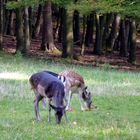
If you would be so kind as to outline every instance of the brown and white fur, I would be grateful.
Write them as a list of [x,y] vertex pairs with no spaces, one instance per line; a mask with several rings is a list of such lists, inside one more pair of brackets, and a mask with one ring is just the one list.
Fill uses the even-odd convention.
[[87,86],[86,88],[85,83],[83,77],[77,73],[73,71],[64,71],[58,74],[60,75],[58,77],[62,82],[61,77],[65,76],[63,77],[65,77],[65,81],[63,82],[65,89],[64,87],[66,99],[67,104],[66,109],[67,110],[69,109],[70,103],[72,96],[73,93],[77,93],[79,97],[80,105],[82,111],[84,111],[83,102],[83,100],[86,108],[87,109],[91,109],[91,96],[90,92],[87,92]]

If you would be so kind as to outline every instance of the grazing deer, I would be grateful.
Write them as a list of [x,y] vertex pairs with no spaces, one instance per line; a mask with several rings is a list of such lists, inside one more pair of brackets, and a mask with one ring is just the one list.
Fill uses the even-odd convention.
[[91,93],[89,92],[87,92],[87,86],[86,88],[85,83],[81,75],[78,74],[72,71],[64,71],[60,73],[59,74],[58,78],[61,80],[62,77],[65,77],[64,88],[65,86],[65,91],[66,97],[68,93],[68,98],[67,103],[66,110],[68,110],[70,105],[70,101],[72,97],[72,93],[76,92],[77,93],[79,94],[80,106],[82,111],[84,111],[83,104],[82,100],[83,102],[84,100],[85,105],[87,110],[90,110],[91,108],[91,102],[92,104],[91,97]]
[[[48,73],[56,77],[58,77],[58,74],[55,73],[51,71],[44,71],[42,72]],[[44,97],[41,101],[42,107],[44,109],[46,109],[46,100],[45,102]],[[59,76],[59,81],[60,79],[63,84],[65,83],[65,77],[63,76]],[[65,100],[66,102],[66,99]]]
[[[66,71],[62,72],[59,74],[54,73],[54,72],[49,71],[45,71],[43,72],[49,73],[54,76],[58,77],[64,85],[65,95],[65,101],[67,105],[66,108],[66,110],[69,110],[70,102],[72,97],[72,93],[75,93],[73,92],[80,94],[78,95],[79,97],[81,110],[84,111],[83,104],[82,100],[83,102],[84,100],[85,105],[87,110],[90,110],[91,108],[91,102],[92,104],[91,97],[91,93],[87,91],[87,87],[86,87],[83,79],[82,76],[72,71]],[[42,107],[45,108],[46,106],[46,104],[44,100],[42,98],[41,103],[42,101]]]
[[64,113],[64,115],[66,120],[68,123],[67,115],[66,117],[65,107],[63,103],[63,100],[65,96],[64,87],[63,83],[56,77],[52,75],[47,72],[43,71],[45,72],[39,72],[34,74],[30,77],[29,81],[31,85],[32,90],[33,89],[36,96],[34,102],[34,109],[36,120],[40,121],[40,116],[38,106],[40,100],[47,97],[48,99],[49,110],[48,115],[48,120],[50,123],[50,118],[51,108],[55,110],[56,123],[57,122],[59,124]]

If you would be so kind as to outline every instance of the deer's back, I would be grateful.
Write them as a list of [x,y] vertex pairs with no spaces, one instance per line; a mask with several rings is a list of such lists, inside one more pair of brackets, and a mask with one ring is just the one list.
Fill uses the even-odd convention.
[[65,77],[66,79],[66,85],[70,87],[80,87],[84,86],[84,81],[81,75],[79,75],[79,74],[72,71],[65,71],[63,72],[62,72],[58,75],[61,75]]
[[53,84],[51,83],[57,83],[57,85],[63,87],[63,85],[61,81],[56,77],[46,72],[39,72],[34,74],[30,77],[30,79],[29,80],[31,85],[33,89],[37,89],[37,86],[40,85],[43,87],[48,88],[46,87],[51,87],[49,86]]

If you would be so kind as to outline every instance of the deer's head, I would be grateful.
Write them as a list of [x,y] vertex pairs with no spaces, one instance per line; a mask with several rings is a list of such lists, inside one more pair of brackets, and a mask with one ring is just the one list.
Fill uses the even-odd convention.
[[61,120],[65,110],[65,106],[63,107],[57,107],[51,104],[50,105],[53,110],[54,108],[55,113],[56,123],[59,124],[61,123]]
[[83,100],[85,101],[86,106],[90,111],[92,102],[91,99],[91,93],[87,91],[87,86],[83,89],[82,96]]

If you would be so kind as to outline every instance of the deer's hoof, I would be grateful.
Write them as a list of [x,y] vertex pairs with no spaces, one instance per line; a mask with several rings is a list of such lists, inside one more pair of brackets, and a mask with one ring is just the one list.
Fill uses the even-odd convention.
[[70,107],[65,110],[68,112],[72,112],[74,110]]
[[90,111],[90,109],[89,108],[85,108],[84,111]]

